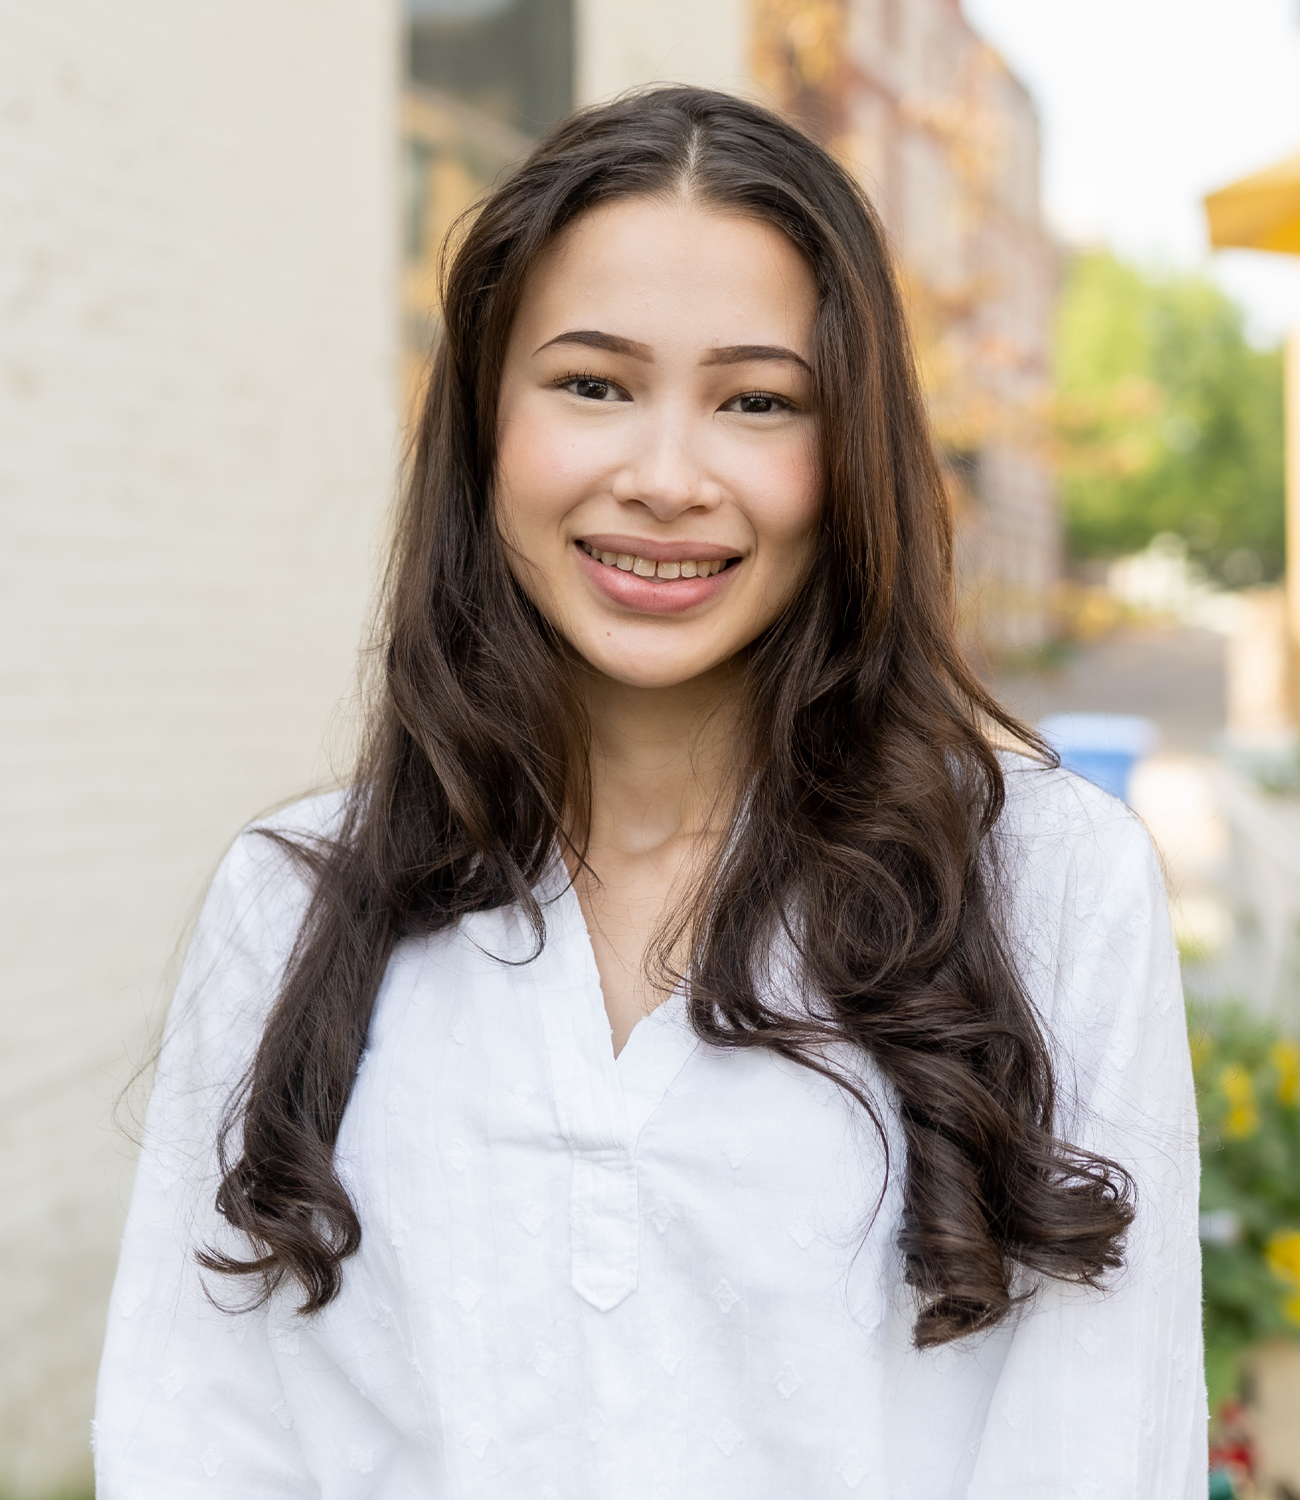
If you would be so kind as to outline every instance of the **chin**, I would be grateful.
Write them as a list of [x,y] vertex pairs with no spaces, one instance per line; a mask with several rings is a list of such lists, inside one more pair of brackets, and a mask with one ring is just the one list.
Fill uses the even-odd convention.
[[584,658],[592,668],[603,676],[626,687],[647,690],[665,690],[686,685],[718,669],[725,663],[709,659],[695,660],[649,658],[639,653],[619,654],[607,648],[599,653],[581,652]]
[[700,671],[629,667],[626,663],[595,664],[596,669],[604,676],[624,686],[645,690],[665,690],[683,686],[703,675],[708,669]]

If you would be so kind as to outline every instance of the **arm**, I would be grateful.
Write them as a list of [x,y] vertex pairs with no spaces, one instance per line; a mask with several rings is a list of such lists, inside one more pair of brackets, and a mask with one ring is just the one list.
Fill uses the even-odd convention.
[[233,1314],[215,1307],[207,1294],[236,1307],[249,1290],[228,1278],[201,1271],[194,1252],[205,1245],[231,1244],[231,1233],[216,1211],[215,1134],[222,1107],[254,1051],[303,911],[307,892],[282,851],[255,833],[245,833],[229,851],[211,885],[189,950],[166,1029],[110,1308],[98,1389],[95,1429],[97,1493],[102,1500],[181,1500],[190,1495],[236,1500],[319,1496],[319,1488],[310,1477],[278,1374],[264,1309]]
[[968,1500],[1132,1497],[1137,1500],[1204,1500],[1206,1481],[1206,1407],[1202,1362],[1197,1202],[1199,1169],[1195,1108],[1178,966],[1161,872],[1145,830],[1131,814],[1087,789],[1091,825],[1071,843],[1069,858],[1056,856],[1053,888],[1017,902],[1016,927],[1031,932],[1059,922],[1055,940],[1025,962],[1025,976],[1054,1046],[1061,1107],[1060,1130],[1069,1140],[1116,1160],[1134,1175],[1138,1211],[1128,1239],[1125,1265],[1102,1293],[1048,1282],[1020,1316],[989,1412]]

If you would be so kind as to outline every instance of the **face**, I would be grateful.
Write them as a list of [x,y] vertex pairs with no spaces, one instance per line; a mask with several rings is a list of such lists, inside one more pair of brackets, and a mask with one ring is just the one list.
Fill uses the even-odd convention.
[[596,671],[630,686],[666,688],[701,677],[736,656],[775,620],[808,574],[820,507],[821,477],[810,365],[817,300],[814,278],[793,244],[772,226],[680,201],[633,199],[591,211],[569,227],[533,270],[512,329],[500,390],[496,518],[516,578],[540,610]]

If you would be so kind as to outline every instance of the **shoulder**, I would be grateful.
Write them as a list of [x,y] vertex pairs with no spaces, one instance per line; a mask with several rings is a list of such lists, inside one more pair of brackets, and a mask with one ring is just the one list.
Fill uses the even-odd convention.
[[1129,807],[1071,773],[1046,768],[1020,757],[1004,757],[1007,790],[1006,806],[994,840],[1009,948],[1059,1061],[1083,1094],[1141,1054],[1152,1068],[1185,1053],[1178,960],[1170,922],[1163,869],[1145,826]]
[[1128,806],[1073,772],[1045,766],[1022,755],[1002,754],[1006,799],[995,835],[998,857],[1013,891],[1027,896],[1035,887],[1098,882],[1114,887],[1132,880],[1164,890],[1159,861],[1144,824]]
[[1135,975],[1154,961],[1163,966],[1173,949],[1163,868],[1145,826],[1129,807],[1071,772],[1046,767],[1019,756],[1005,756],[1006,803],[994,837],[993,851],[1009,943],[1031,988],[1048,1011],[1047,989],[1059,998],[1084,980],[1095,1002],[1122,971]]
[[274,832],[290,838],[329,839],[337,836],[344,818],[350,793],[348,788],[340,788],[299,799],[253,821],[244,830],[245,835],[255,832]]
[[213,878],[205,907],[204,918],[221,914],[227,924],[243,925],[251,921],[280,926],[291,920],[295,933],[311,894],[310,864],[307,858],[339,835],[346,813],[348,792],[336,790],[296,801],[248,823],[231,843]]
[[228,856],[236,867],[265,863],[267,849],[278,848],[287,854],[293,847],[312,849],[327,845],[340,834],[348,808],[349,794],[348,789],[338,789],[297,800],[250,822],[235,839]]
[[[224,1050],[223,1035],[257,1031],[278,988],[310,904],[313,882],[310,863],[299,854],[318,849],[339,833],[345,815],[347,793],[334,792],[302,800],[247,824],[228,848],[211,881],[190,940],[169,1021],[169,1033],[196,1029],[203,1034],[202,1047]],[[192,1035],[187,1045],[201,1045]]]

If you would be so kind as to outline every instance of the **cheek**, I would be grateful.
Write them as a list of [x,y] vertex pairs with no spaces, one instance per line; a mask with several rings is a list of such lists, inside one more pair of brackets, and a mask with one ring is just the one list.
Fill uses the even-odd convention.
[[546,426],[530,420],[526,410],[513,412],[501,425],[498,435],[497,466],[497,520],[502,533],[517,546],[526,551],[533,532],[551,518],[566,488],[563,477],[562,454],[552,451],[558,446]]
[[769,546],[769,566],[783,572],[782,557],[788,557],[794,566],[800,568],[822,509],[823,476],[815,442],[806,438],[792,438],[789,443],[776,445],[747,464],[746,488],[752,499],[751,519],[761,542]]
[[509,411],[498,429],[497,485],[502,498],[501,526],[523,541],[531,527],[553,523],[581,500],[607,465],[601,446],[588,435],[568,432],[548,414],[537,412],[526,398]]

